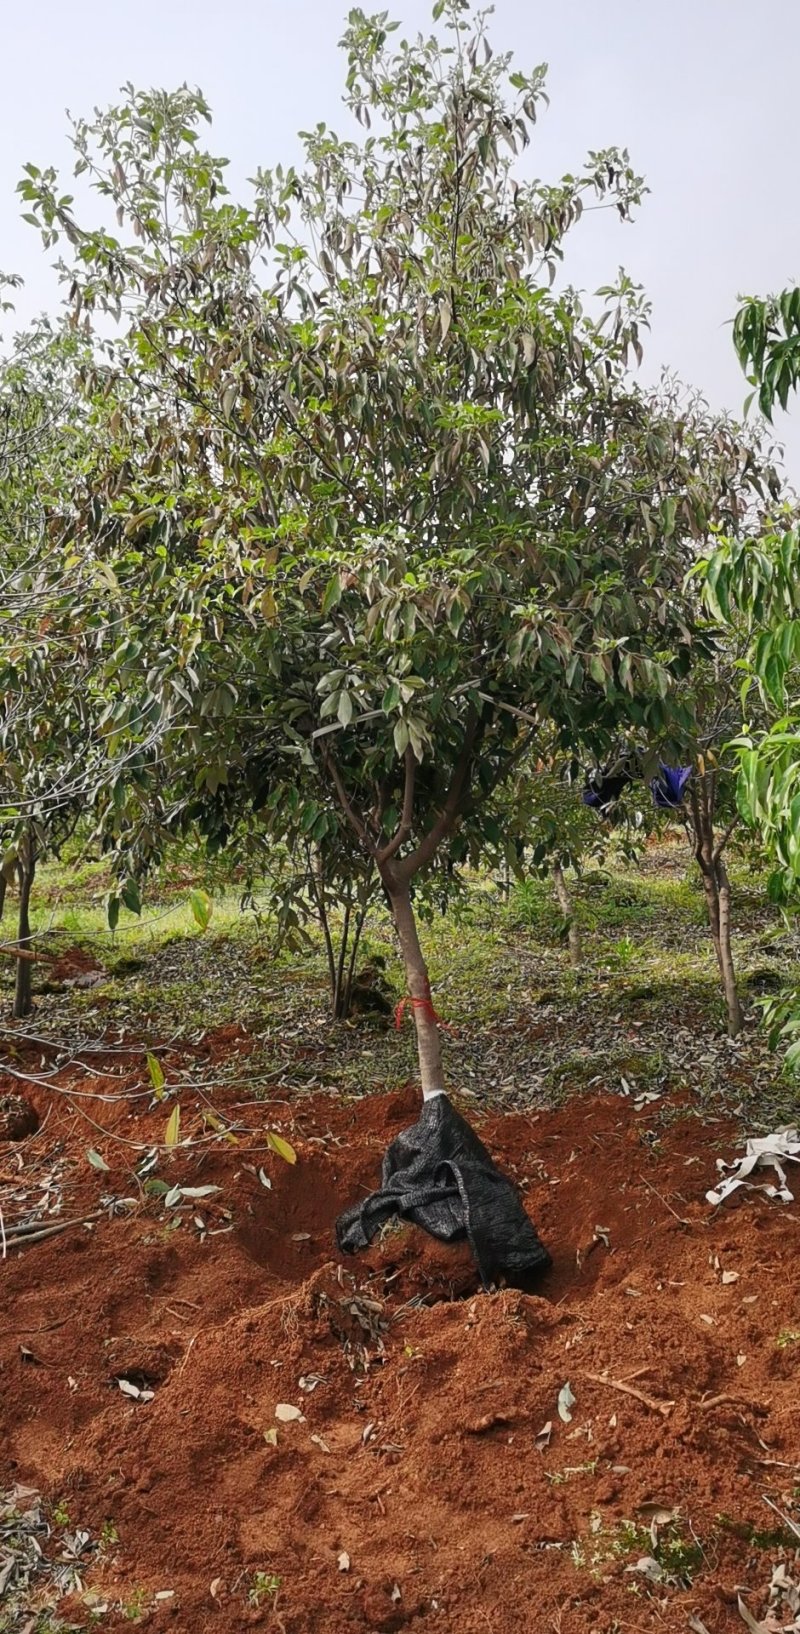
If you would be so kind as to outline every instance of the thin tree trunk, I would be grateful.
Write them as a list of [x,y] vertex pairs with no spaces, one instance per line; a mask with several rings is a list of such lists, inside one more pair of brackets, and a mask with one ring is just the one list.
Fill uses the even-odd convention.
[[731,894],[729,878],[723,860],[717,859],[716,866],[717,889],[719,909],[719,939],[718,956],[728,1016],[728,1030],[730,1038],[736,1037],[743,1027],[743,1015],[737,987],[731,942],[730,902]]
[[444,1085],[439,1028],[432,1002],[427,968],[420,944],[414,912],[411,903],[409,887],[393,881],[391,888],[387,882],[394,920],[404,964],[408,991],[416,1030],[422,1093],[426,1100],[443,1091]]
[[731,943],[730,904],[731,895],[729,878],[724,863],[715,847],[714,808],[714,785],[702,782],[699,796],[696,791],[691,798],[696,860],[701,872],[710,930],[717,960],[726,1008],[729,1037],[736,1037],[743,1027],[743,1015],[737,988]]
[[580,928],[575,915],[574,907],[561,865],[557,861],[552,868],[555,897],[567,925],[568,935],[568,944],[571,964],[574,969],[580,968],[582,961],[582,952]]
[[341,932],[339,954],[336,972],[334,1007],[334,1013],[337,1019],[345,1019],[349,1012],[349,1002],[348,995],[345,989],[345,980],[344,976],[351,921],[352,905],[349,899],[346,904],[344,918]]
[[356,960],[366,919],[370,890],[370,875],[365,882],[360,898],[347,973],[346,985],[344,991],[345,1015],[349,1015],[352,993]]
[[0,870],[0,920],[2,920],[5,904],[8,882],[7,876],[3,870]]
[[313,858],[309,850],[308,856],[309,878],[320,924],[322,928],[329,974],[331,1014],[337,1017],[337,997],[338,993],[336,960],[325,901],[322,856],[320,849],[316,849]]
[[[25,839],[21,860],[20,894],[18,928],[18,941],[20,948],[30,950],[31,933],[30,918],[30,900],[35,874],[36,861],[33,838],[30,832]],[[14,1019],[23,1019],[32,1013],[32,962],[19,959],[17,965],[13,1015]]]

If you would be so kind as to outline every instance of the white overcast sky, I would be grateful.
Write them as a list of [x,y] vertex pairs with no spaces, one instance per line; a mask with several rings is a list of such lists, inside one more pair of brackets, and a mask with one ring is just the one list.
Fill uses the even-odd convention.
[[[546,181],[576,167],[587,149],[626,144],[652,190],[632,228],[602,213],[586,219],[571,237],[566,272],[577,286],[591,290],[614,275],[620,263],[645,286],[655,306],[643,373],[651,379],[663,363],[703,390],[713,406],[741,411],[746,387],[733,354],[728,324],[739,292],[766,293],[800,277],[800,212],[797,194],[797,88],[800,63],[800,0],[581,0],[497,0],[490,35],[496,48],[512,48],[521,70],[548,61],[551,108],[539,126],[532,163]],[[57,303],[58,290],[33,230],[22,223],[14,190],[24,162],[68,164],[65,108],[78,116],[113,101],[127,79],[142,88],[200,85],[213,107],[213,149],[231,158],[233,187],[258,167],[298,159],[297,131],[322,119],[342,130],[347,120],[339,105],[344,61],[336,49],[348,5],[337,0],[82,0],[4,0],[1,33],[5,68],[0,106],[0,270],[21,272],[27,287],[16,303],[20,320]],[[800,483],[800,397],[791,414],[776,421],[794,483]],[[430,25],[431,0],[398,0],[389,10],[413,33]]]

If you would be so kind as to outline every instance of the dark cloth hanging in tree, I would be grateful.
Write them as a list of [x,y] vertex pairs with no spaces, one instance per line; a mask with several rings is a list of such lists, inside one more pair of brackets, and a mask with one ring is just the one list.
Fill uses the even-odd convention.
[[604,769],[598,769],[588,775],[582,796],[583,803],[591,808],[603,811],[615,805],[619,800],[627,787],[632,784],[640,773],[638,762],[632,755],[624,760]]
[[421,1227],[432,1236],[447,1243],[468,1239],[485,1287],[501,1281],[526,1289],[551,1266],[551,1256],[540,1241],[513,1184],[498,1170],[478,1136],[443,1093],[425,1100],[418,1123],[401,1133],[390,1145],[383,1160],[381,1189],[343,1213],[336,1224],[339,1249],[347,1254],[366,1248],[386,1221],[399,1216]]

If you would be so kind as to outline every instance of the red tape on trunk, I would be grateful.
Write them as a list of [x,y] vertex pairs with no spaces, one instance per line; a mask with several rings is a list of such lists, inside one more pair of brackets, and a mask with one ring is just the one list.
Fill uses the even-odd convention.
[[436,1012],[430,994],[422,997],[417,997],[410,995],[405,996],[398,1004],[395,1011],[395,1026],[397,1030],[401,1028],[407,1006],[411,1006],[413,1010],[421,1010],[430,1021],[450,1031],[449,1027]]

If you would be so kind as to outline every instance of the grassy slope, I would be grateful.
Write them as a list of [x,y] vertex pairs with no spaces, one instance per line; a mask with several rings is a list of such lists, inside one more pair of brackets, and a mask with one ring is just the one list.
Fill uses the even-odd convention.
[[[576,977],[568,967],[561,920],[546,882],[531,881],[513,891],[507,904],[488,882],[475,881],[458,910],[427,925],[424,936],[438,1008],[453,1030],[445,1035],[449,1081],[472,1100],[521,1106],[554,1101],[587,1085],[644,1093],[687,1092],[699,1110],[721,1095],[729,1106],[743,1105],[751,1122],[770,1124],[790,1112],[793,1097],[755,1028],[755,1010],[742,1040],[732,1047],[724,1037],[723,1012],[699,884],[681,844],[648,852],[639,870],[620,866],[588,872],[574,890],[586,948],[584,967]],[[55,951],[79,944],[96,958],[105,972],[98,986],[43,993],[27,1031],[71,1043],[119,1028],[149,1044],[197,1040],[205,1029],[240,1023],[257,1041],[245,1074],[255,1091],[279,1082],[297,1090],[327,1086],[358,1094],[415,1076],[413,1030],[408,1020],[401,1031],[371,1024],[331,1027],[327,1017],[326,970],[319,940],[305,953],[275,953],[271,925],[239,910],[239,889],[218,889],[210,929],[201,935],[188,905],[191,865],[174,867],[137,919],[124,912],[116,935],[108,933],[103,905],[107,882],[101,864],[50,865],[37,883],[34,922],[43,946]],[[757,985],[800,974],[797,948],[766,901],[763,884],[743,868],[735,870],[735,953],[746,999],[755,972]],[[384,952],[398,998],[404,988],[388,919],[377,911],[364,943],[365,954]],[[5,1010],[13,966],[2,960],[0,1002]],[[244,1072],[233,1051],[230,1075]],[[4,928],[11,934],[13,901]]]

